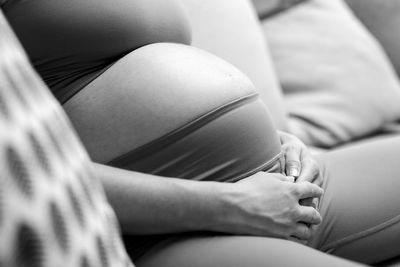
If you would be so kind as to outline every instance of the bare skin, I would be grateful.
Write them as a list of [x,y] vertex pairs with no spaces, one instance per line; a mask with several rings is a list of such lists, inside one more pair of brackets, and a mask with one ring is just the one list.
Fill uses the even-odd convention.
[[310,232],[306,224],[319,224],[322,220],[320,214],[312,207],[299,205],[299,200],[306,198],[318,198],[323,194],[323,190],[317,185],[307,182],[292,183],[285,175],[260,172],[237,183],[202,182],[160,177],[113,168],[104,165],[94,164],[95,174],[102,178],[109,201],[114,208],[121,223],[124,232],[135,234],[153,234],[205,230],[225,232],[233,234],[240,234],[275,237],[287,239],[293,237],[306,241],[310,238]]

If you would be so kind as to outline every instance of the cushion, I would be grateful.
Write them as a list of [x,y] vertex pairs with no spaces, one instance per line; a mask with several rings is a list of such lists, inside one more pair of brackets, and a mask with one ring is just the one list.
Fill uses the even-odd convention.
[[1,238],[0,255],[0,266],[32,266],[36,267],[47,266],[133,266],[122,244],[116,218],[113,211],[107,202],[100,181],[92,175],[88,156],[73,131],[64,113],[30,67],[26,57],[7,24],[0,9],[0,177],[0,234]]
[[287,116],[279,85],[277,81],[275,72],[272,66],[270,56],[263,37],[258,20],[250,0],[204,0],[200,1],[196,0],[186,0],[182,2],[187,12],[192,28],[192,45],[212,53],[228,61],[247,75],[253,83],[271,112],[274,122],[279,129],[287,129]]
[[285,96],[286,105],[290,115],[289,124],[290,131],[299,137],[308,144],[323,147],[332,147],[372,133],[378,130],[387,123],[400,118],[400,87],[393,68],[382,48],[374,38],[353,15],[342,0],[310,0],[284,13],[262,22],[264,32],[269,42],[271,51]]
[[380,42],[389,56],[391,61],[395,67],[398,75],[400,74],[400,37],[398,33],[398,30],[400,26],[400,1],[396,0],[346,0],[354,12],[363,23]]

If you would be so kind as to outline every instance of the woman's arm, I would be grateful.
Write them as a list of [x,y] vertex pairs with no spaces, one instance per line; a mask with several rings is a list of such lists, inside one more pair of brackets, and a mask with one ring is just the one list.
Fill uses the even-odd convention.
[[310,237],[309,229],[304,224],[317,224],[321,222],[321,217],[315,209],[299,205],[299,199],[310,197],[321,197],[322,189],[315,185],[307,182],[297,183],[288,182],[287,178],[279,174],[273,174],[260,172],[237,183],[202,182],[171,178],[166,178],[119,169],[98,164],[94,164],[95,174],[99,176],[103,182],[109,201],[114,208],[125,233],[138,234],[153,234],[204,230],[225,232],[233,234],[243,234],[289,238],[293,236],[306,241]]
[[224,187],[220,183],[214,182],[198,182],[180,179],[161,177],[137,172],[133,172],[94,163],[94,169],[95,173],[102,180],[109,202],[113,206],[121,224],[122,228],[125,233],[137,234],[150,234],[210,229],[212,222],[206,218],[212,218],[216,219],[224,208],[224,204],[217,195],[224,194]]

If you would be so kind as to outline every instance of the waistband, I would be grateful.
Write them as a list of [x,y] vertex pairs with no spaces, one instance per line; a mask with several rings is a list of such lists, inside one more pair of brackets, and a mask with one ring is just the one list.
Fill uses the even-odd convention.
[[259,171],[269,171],[280,172],[281,145],[272,121],[264,104],[259,98],[257,94],[251,94],[226,104],[203,115],[174,131],[136,149],[111,161],[109,165],[130,170],[164,176],[197,180],[208,180],[226,182],[234,182]]

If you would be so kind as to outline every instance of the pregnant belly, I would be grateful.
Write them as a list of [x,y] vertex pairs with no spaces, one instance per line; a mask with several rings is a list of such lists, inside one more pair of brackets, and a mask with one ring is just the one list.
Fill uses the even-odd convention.
[[172,177],[201,180],[235,181],[261,170],[280,172],[281,151],[279,139],[267,109],[258,96],[251,82],[239,71],[231,65],[216,57],[198,49],[184,45],[162,43],[145,46],[132,52],[117,62],[99,77],[68,101],[64,106],[88,151],[94,161],[132,170]]

